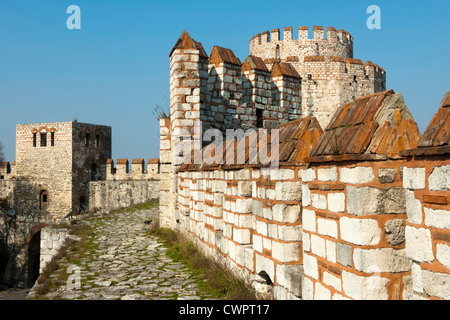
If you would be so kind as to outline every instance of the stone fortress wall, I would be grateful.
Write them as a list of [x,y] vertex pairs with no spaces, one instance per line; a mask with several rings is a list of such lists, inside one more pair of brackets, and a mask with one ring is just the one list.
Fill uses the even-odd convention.
[[[434,146],[425,155],[421,154],[421,136],[414,121],[404,105],[400,94],[389,93],[385,98],[386,103],[378,106],[377,114],[389,113],[389,117],[383,117],[360,124],[346,123],[337,129],[347,128],[346,139],[338,142],[339,154],[335,154],[334,145],[328,137],[329,128],[322,133],[320,127],[307,118],[285,124],[296,141],[305,141],[305,146],[292,148],[291,141],[282,142],[280,154],[289,154],[288,161],[280,162],[280,169],[268,170],[245,164],[238,166],[181,165],[176,176],[175,203],[164,220],[167,225],[192,236],[203,250],[226,265],[244,278],[251,279],[258,275],[264,276],[273,285],[274,295],[278,299],[449,299],[450,264],[448,260],[450,228],[448,224],[450,189],[450,165],[448,143]],[[299,132],[291,127],[299,121],[304,122]],[[340,115],[340,121],[348,115],[348,111]],[[374,134],[365,138],[369,128]],[[304,148],[312,150],[308,155]],[[418,156],[410,150],[417,150]]]
[[[159,196],[159,159],[148,159],[146,169],[144,159],[133,159],[130,171],[127,159],[119,159],[116,168],[111,157],[111,127],[73,121],[69,122],[22,124],[16,126],[16,160],[11,164],[7,162],[0,163],[0,213],[3,217],[0,221],[0,237],[9,254],[5,273],[0,281],[13,286],[27,286],[31,284],[39,270],[33,268],[39,258],[44,264],[55,251],[49,239],[43,239],[46,235],[44,228],[65,221],[80,213],[99,210],[108,211],[151,201]],[[9,216],[10,209],[14,209],[14,215]]]
[[[258,36],[251,40],[251,54],[243,63],[239,82],[238,64],[230,49],[214,48],[206,68],[207,56],[201,44],[184,32],[171,52],[171,117],[160,121],[161,144],[160,219],[163,226],[176,229],[192,237],[204,251],[256,285],[262,279],[272,288],[275,299],[448,299],[450,276],[448,257],[450,229],[448,225],[450,186],[447,177],[450,172],[448,122],[450,104],[446,95],[435,118],[422,137],[401,95],[392,90],[384,91],[385,71],[371,62],[365,64],[352,58],[352,38],[345,32],[336,32],[330,27],[325,41],[320,28],[315,28],[315,39],[308,40],[302,35],[302,54],[279,48],[279,56],[270,56],[279,39],[275,30],[270,41]],[[227,117],[216,117],[216,112],[233,114],[230,128],[278,128],[280,140],[280,168],[271,170],[254,164],[228,165],[225,160],[218,165],[192,161],[203,153],[210,154],[210,145],[205,144],[188,155],[180,151],[183,145],[197,145],[195,122],[197,115],[209,128],[207,114],[217,121]],[[332,77],[335,69],[343,81],[330,82],[329,100],[323,107],[319,100],[313,100],[313,114],[304,111],[305,99],[310,97],[309,89],[304,86],[308,78],[323,87],[313,73],[315,64],[324,66],[322,78]],[[245,106],[222,97],[237,97],[234,87],[205,85],[217,82],[218,77],[229,84],[244,84],[248,79]],[[274,74],[300,85],[295,93],[275,84]],[[293,102],[287,110],[274,104],[274,89],[287,94],[285,101]],[[368,89],[342,94],[349,86],[349,80],[366,81]],[[255,136],[250,133],[245,151],[231,151],[231,156],[237,158],[239,152],[244,152],[247,160],[253,151],[248,147]],[[221,108],[211,108],[215,88],[220,88],[217,103],[227,101]],[[257,119],[257,109],[270,116],[269,107],[277,111],[274,118]],[[191,161],[185,164],[173,161],[180,156],[191,156]],[[225,141],[223,150],[232,150],[237,141]],[[319,43],[319,53],[311,57],[315,44],[314,40]],[[212,70],[219,64],[217,74],[205,71]],[[303,110],[293,116],[289,110]],[[290,40],[287,29],[286,46]],[[175,70],[184,72],[180,78]],[[340,99],[331,98],[337,92]],[[296,101],[301,97],[302,107]],[[182,131],[191,136],[186,139]],[[328,42],[336,42],[333,48]]]
[[290,64],[295,68],[302,80],[301,88],[302,96],[302,115],[314,115],[323,128],[330,121],[330,117],[338,107],[342,106],[359,97],[376,92],[384,91],[386,87],[386,73],[384,69],[370,61],[364,63],[359,59],[353,58],[353,38],[348,32],[330,27],[325,32],[323,26],[314,26],[312,38],[308,37],[308,27],[298,27],[298,38],[294,40],[292,27],[286,27],[281,34],[279,29],[263,32],[253,37],[250,42],[250,55],[258,56],[268,65],[281,61]]

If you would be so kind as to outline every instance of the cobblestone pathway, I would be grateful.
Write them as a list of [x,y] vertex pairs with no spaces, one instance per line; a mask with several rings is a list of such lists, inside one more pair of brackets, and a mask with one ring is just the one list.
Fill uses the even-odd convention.
[[[94,231],[90,236],[93,244],[89,251],[82,254],[68,250],[69,256],[58,261],[60,268],[59,272],[55,271],[50,277],[52,280],[51,291],[40,297],[46,299],[93,299],[97,300],[112,299],[128,300],[155,299],[184,299],[195,300],[207,298],[198,288],[198,278],[190,273],[183,264],[174,261],[165,254],[167,250],[157,238],[147,234],[144,221],[156,218],[158,207],[130,212],[118,212],[100,217],[91,218],[82,222],[91,225]],[[79,267],[81,279],[81,289],[67,289],[67,276],[62,276],[72,264]],[[76,273],[66,273],[73,278]],[[30,299],[35,290],[31,290]]]

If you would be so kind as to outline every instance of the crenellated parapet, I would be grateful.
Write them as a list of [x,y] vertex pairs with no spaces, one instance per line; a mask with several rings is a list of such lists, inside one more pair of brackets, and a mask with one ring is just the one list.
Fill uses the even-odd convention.
[[13,176],[12,174],[12,170],[11,166],[9,162],[0,162],[0,180],[5,180],[9,179]]
[[114,165],[114,159],[108,159],[104,165],[104,169],[106,173],[106,180],[133,180],[137,181],[144,180],[152,180],[159,179],[159,171],[160,163],[159,159],[148,159],[146,163],[141,157],[137,159],[132,159],[131,164],[128,159],[118,159]]
[[[314,26],[311,38],[309,35],[309,27],[302,26],[298,28],[298,37],[293,37],[293,27],[285,27],[282,34],[279,29],[272,29],[271,32],[265,31],[254,36],[250,41],[250,54],[260,56],[264,59],[271,59],[278,58],[284,60],[290,57],[295,56],[302,58],[305,56],[315,55],[334,56],[339,56],[345,58],[353,58],[353,37],[347,32],[343,30],[337,30],[332,27],[328,27],[325,33],[323,26]],[[283,34],[283,39],[280,38]]]

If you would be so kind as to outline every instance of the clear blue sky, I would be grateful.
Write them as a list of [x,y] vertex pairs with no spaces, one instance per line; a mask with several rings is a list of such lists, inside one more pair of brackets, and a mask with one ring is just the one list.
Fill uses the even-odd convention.
[[[231,48],[242,62],[249,53],[249,41],[253,35],[263,31],[290,26],[295,30],[300,26],[330,26],[348,31],[354,38],[354,57],[375,62],[387,70],[387,88],[402,93],[422,133],[435,113],[444,94],[450,87],[448,77],[450,69],[450,26],[448,17],[450,1],[444,0],[414,1],[341,0],[301,1],[228,1],[71,0],[0,0],[0,140],[4,144],[7,161],[15,161],[15,125],[19,123],[70,121],[76,118],[81,122],[110,125],[113,131],[113,158],[150,158],[159,156],[159,125],[151,112],[156,104],[164,104],[169,91],[169,52],[184,29],[196,40],[201,42],[208,54],[214,45]],[[370,30],[366,27],[367,7],[373,3],[381,8],[381,30]],[[70,30],[66,27],[67,7],[73,4],[81,8],[81,30]]]

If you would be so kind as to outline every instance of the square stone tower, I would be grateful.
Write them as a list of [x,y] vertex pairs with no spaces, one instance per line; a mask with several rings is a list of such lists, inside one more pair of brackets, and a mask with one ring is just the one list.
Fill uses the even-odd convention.
[[37,210],[49,220],[57,220],[65,216],[72,211],[76,213],[88,208],[89,190],[89,181],[104,179],[105,172],[103,172],[101,164],[106,163],[107,159],[111,158],[111,127],[77,122],[71,122],[65,122],[22,124],[16,126],[16,175],[17,183],[15,197],[20,201],[15,201],[16,208],[25,212]]

